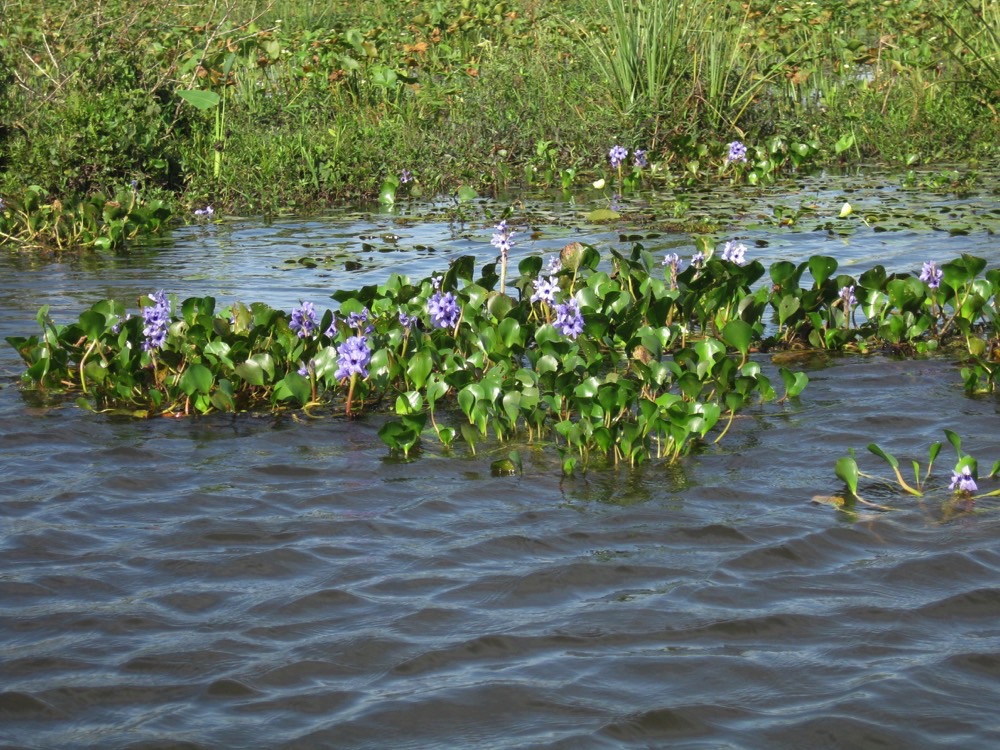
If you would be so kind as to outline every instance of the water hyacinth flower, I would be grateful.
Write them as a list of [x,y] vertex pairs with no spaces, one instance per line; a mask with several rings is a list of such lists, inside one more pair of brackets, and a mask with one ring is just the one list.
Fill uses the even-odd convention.
[[723,249],[721,258],[725,261],[729,261],[741,266],[746,262],[745,257],[746,247],[741,243],[734,241],[727,241]]
[[926,282],[930,289],[937,289],[943,277],[943,271],[937,267],[936,263],[932,261],[928,261],[923,263],[922,271],[919,277],[920,280]]
[[963,467],[961,472],[953,471],[953,476],[949,488],[951,490],[956,490],[960,492],[974,492],[978,490],[977,485],[971,473],[970,467],[967,465]]
[[557,315],[554,326],[561,334],[570,338],[575,339],[583,330],[583,319],[577,301],[571,298],[567,303],[554,306]]
[[417,321],[417,317],[408,315],[401,307],[398,311],[398,319],[401,326],[405,329],[412,329]]
[[409,170],[404,168],[401,172],[399,179],[401,184],[406,184],[412,180],[412,174]]
[[460,311],[454,294],[450,292],[444,293],[437,291],[428,301],[428,309],[433,325],[437,328],[452,328],[457,325],[460,315]]
[[560,289],[556,278],[550,276],[546,278],[540,277],[535,280],[534,285],[535,292],[530,299],[531,303],[544,302],[550,304],[554,303],[556,293]]
[[636,149],[633,154],[633,160],[634,166],[641,169],[649,166],[647,155],[647,150],[643,149]]
[[301,303],[300,307],[292,311],[289,326],[291,330],[295,331],[300,339],[302,339],[312,336],[318,326],[316,314],[314,306],[311,302],[306,301]]
[[609,158],[612,169],[618,169],[627,157],[628,152],[625,148],[619,145],[615,145],[609,152]]
[[357,375],[364,379],[368,377],[368,366],[371,360],[372,352],[364,335],[350,337],[339,347],[337,347],[338,365],[334,377],[339,380]]
[[842,287],[839,293],[839,295],[844,305],[848,310],[853,306],[857,304],[857,300],[854,293],[855,289],[854,285]]
[[550,276],[557,275],[562,269],[562,259],[558,256],[553,256],[548,262],[545,269],[545,273]]
[[729,149],[727,159],[730,162],[746,162],[746,158],[747,150],[745,145],[739,141],[733,141],[728,146]]
[[497,224],[490,244],[495,247],[500,251],[502,262],[506,263],[510,250],[514,244],[511,238],[514,232],[508,228],[505,218]]
[[702,251],[698,251],[692,257],[691,264],[693,268],[699,269],[703,267],[705,263],[705,256]]
[[[349,327],[357,329],[360,331],[368,322],[370,317],[370,310],[366,307],[359,312],[353,312],[348,315],[347,324]],[[371,331],[372,326],[367,326],[367,332]]]
[[213,206],[209,205],[202,209],[198,209],[194,211],[194,215],[200,217],[210,218],[214,213]]
[[143,332],[144,337],[143,349],[148,352],[157,349],[162,349],[166,341],[170,319],[170,304],[165,291],[161,290],[150,296],[155,304],[143,308],[144,327]]
[[680,256],[676,253],[668,253],[663,259],[662,263],[664,267],[668,267],[670,271],[671,286],[676,288],[676,283],[681,261]]

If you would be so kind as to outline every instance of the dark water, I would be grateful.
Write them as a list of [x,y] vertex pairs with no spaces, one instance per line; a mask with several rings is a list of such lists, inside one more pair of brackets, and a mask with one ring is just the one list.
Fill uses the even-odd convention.
[[[972,509],[951,503],[945,486],[954,455],[944,450],[935,490],[920,502],[871,491],[898,510],[847,515],[811,499],[840,490],[832,464],[854,446],[865,468],[882,471],[862,448],[873,439],[900,456],[919,458],[950,427],[987,468],[1000,456],[997,398],[966,398],[954,363],[943,359],[835,358],[807,363],[811,383],[798,403],[762,408],[738,420],[725,441],[672,468],[654,465],[561,478],[555,450],[522,446],[523,476],[493,478],[489,463],[509,447],[445,456],[432,444],[413,462],[392,461],[377,436],[378,417],[353,422],[247,415],[136,422],[88,414],[73,407],[41,408],[13,384],[20,367],[11,349],[0,351],[0,743],[17,747],[383,747],[976,748],[1000,745],[1000,503],[984,500]],[[179,231],[170,242],[123,257],[42,262],[0,254],[0,336],[30,334],[38,305],[48,302],[63,321],[104,295],[129,299],[158,288],[289,307],[305,297],[321,305],[333,288],[369,283],[392,268],[421,277],[458,253],[489,255],[489,225],[408,224],[393,217],[345,216],[267,226],[246,222]],[[981,233],[859,233],[845,240],[809,233],[774,234],[759,255],[797,258],[824,251],[860,268],[878,262],[904,269],[966,251],[996,259],[995,238]],[[578,236],[606,247],[618,234],[565,221],[522,236],[516,253],[549,253]],[[364,251],[359,235],[400,234],[394,249]],[[343,253],[316,268],[284,269],[286,258]],[[685,237],[663,236],[649,245],[693,249]],[[346,256],[363,267],[344,270]]]

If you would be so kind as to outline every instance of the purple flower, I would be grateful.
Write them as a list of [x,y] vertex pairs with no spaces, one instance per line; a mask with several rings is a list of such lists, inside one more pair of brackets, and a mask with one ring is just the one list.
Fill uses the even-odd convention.
[[404,168],[401,172],[399,178],[401,184],[406,184],[412,180],[412,174],[409,170]]
[[400,307],[398,314],[398,318],[401,325],[407,329],[411,329],[417,323],[417,317],[408,315]]
[[170,319],[170,304],[165,291],[161,290],[150,296],[155,303],[142,309],[144,322],[143,334],[145,338],[143,344],[143,349],[148,352],[154,349],[162,349],[166,341]]
[[337,316],[335,312],[333,316],[332,316],[330,324],[324,334],[326,336],[332,339],[336,337],[337,333]]
[[692,258],[691,263],[692,267],[698,269],[703,267],[705,263],[705,257],[703,251],[698,251]]
[[722,256],[722,260],[732,262],[738,265],[742,265],[746,262],[745,257],[746,247],[741,243],[733,241],[727,241],[723,249]]
[[930,289],[937,289],[943,277],[943,271],[937,267],[936,263],[932,261],[928,261],[923,263],[922,271],[919,277],[920,280],[926,282]]
[[351,336],[337,349],[338,363],[338,368],[334,375],[337,380],[357,375],[368,378],[368,365],[370,364],[372,352],[365,336]]
[[728,161],[733,162],[745,162],[747,150],[745,145],[739,141],[733,141],[728,146],[729,150],[728,155]]
[[444,293],[437,291],[428,301],[428,310],[431,316],[433,325],[438,328],[452,328],[457,325],[459,319],[460,311],[455,297],[452,292]]
[[971,473],[970,467],[967,465],[963,467],[961,472],[953,471],[953,476],[949,488],[951,490],[956,490],[960,492],[974,492],[978,490],[977,485]]
[[669,268],[670,278],[672,288],[676,288],[676,283],[681,261],[680,256],[675,253],[670,253],[663,258],[662,265]]
[[563,335],[575,339],[583,330],[583,319],[577,301],[572,298],[566,303],[555,306],[557,316],[553,326]]
[[318,325],[315,309],[312,303],[307,301],[301,303],[300,307],[292,311],[289,326],[290,329],[296,332],[299,338],[306,338],[313,335]]
[[[353,312],[348,315],[347,324],[349,327],[358,329],[360,331],[368,323],[370,316],[370,310],[366,307],[359,312]],[[370,332],[372,327],[368,325],[366,332]]]
[[548,262],[545,270],[548,275],[557,275],[562,269],[562,262],[560,257],[557,255],[551,258]]
[[502,261],[505,263],[509,255],[509,251],[514,244],[511,239],[513,231],[508,228],[505,218],[496,225],[494,234],[491,240],[491,245],[497,248],[500,252]]
[[615,145],[609,152],[609,158],[612,169],[618,169],[626,158],[628,153],[626,149],[619,145]]
[[214,208],[210,205],[202,209],[198,209],[194,211],[194,216],[205,217],[211,217],[214,213]]
[[845,308],[849,309],[858,303],[854,293],[855,289],[855,285],[843,286],[838,294],[843,301]]
[[547,278],[540,277],[535,280],[534,285],[535,292],[530,299],[531,303],[540,302],[553,303],[555,299],[555,294],[559,289],[558,280],[551,276]]
[[634,166],[638,168],[647,168],[648,166],[647,150],[643,149],[634,149],[633,156]]

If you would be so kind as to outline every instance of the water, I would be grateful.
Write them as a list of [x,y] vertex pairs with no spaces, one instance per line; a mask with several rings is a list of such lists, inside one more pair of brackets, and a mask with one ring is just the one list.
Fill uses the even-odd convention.
[[[416,461],[392,460],[378,437],[376,415],[354,422],[269,414],[135,421],[90,414],[71,406],[44,408],[14,385],[20,366],[12,349],[0,349],[0,744],[15,747],[401,747],[565,748],[598,747],[760,748],[988,747],[1000,742],[996,705],[1000,672],[1000,515],[989,499],[972,509],[950,502],[943,486],[954,455],[945,449],[937,489],[921,502],[870,491],[899,510],[848,515],[812,499],[839,490],[832,463],[854,446],[865,469],[882,470],[862,447],[873,439],[898,455],[919,458],[946,427],[957,431],[985,467],[1000,456],[996,398],[966,398],[954,363],[945,359],[901,361],[880,356],[813,359],[807,365],[811,383],[797,403],[754,410],[738,420],[724,441],[675,467],[653,465],[561,478],[555,450],[522,448],[524,475],[493,478],[489,465],[507,446],[446,456],[431,442]],[[0,254],[0,336],[31,334],[38,305],[48,303],[56,320],[68,320],[101,296],[133,299],[155,289],[291,307],[306,298],[322,306],[333,289],[377,282],[393,269],[420,278],[461,253],[489,259],[490,220],[464,224],[343,213],[313,221],[243,222],[178,230],[168,241],[123,256],[39,261],[15,254]],[[878,262],[900,271],[965,251],[995,260],[994,239],[984,233],[858,232],[851,235],[735,228],[761,260],[831,253],[852,273]],[[617,246],[618,228],[591,227],[564,212],[520,235],[515,254],[550,254],[571,238]],[[694,251],[688,238],[642,226],[648,249]],[[313,269],[285,260],[329,255]],[[843,185],[819,198],[838,207]]]

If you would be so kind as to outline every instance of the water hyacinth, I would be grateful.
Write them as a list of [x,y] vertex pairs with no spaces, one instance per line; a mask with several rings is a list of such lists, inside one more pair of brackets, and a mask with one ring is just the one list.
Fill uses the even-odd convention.
[[170,304],[165,291],[161,290],[150,296],[155,304],[143,308],[144,327],[143,332],[144,338],[143,349],[148,352],[157,349],[162,349],[166,341],[170,319]]
[[698,251],[692,257],[691,264],[693,268],[699,269],[703,267],[705,263],[705,256],[702,251]]
[[214,213],[213,206],[209,205],[202,209],[197,209],[194,211],[194,215],[199,217],[210,218]]
[[549,259],[545,268],[545,273],[550,276],[556,275],[561,271],[563,266],[561,258],[558,256],[554,256]]
[[746,261],[745,257],[746,247],[741,243],[734,241],[727,241],[724,246],[721,258],[724,261],[729,261],[738,265],[743,265]]
[[514,244],[511,238],[514,232],[509,228],[505,219],[497,224],[490,244],[500,251],[502,261],[506,262],[510,251]]
[[450,292],[444,293],[437,291],[428,301],[428,311],[431,317],[432,324],[437,328],[454,328],[457,324],[461,313],[454,294]]
[[341,346],[337,347],[338,368],[333,376],[338,380],[356,376],[363,378],[368,378],[368,367],[371,361],[372,351],[365,336],[359,335],[348,338]]
[[967,492],[969,493],[978,491],[978,487],[971,473],[970,467],[967,465],[962,468],[961,472],[953,471],[953,476],[948,489],[962,492]]
[[922,272],[919,277],[920,280],[926,282],[930,289],[937,289],[943,277],[943,271],[937,267],[936,263],[932,261],[928,261],[923,264]]
[[[348,315],[347,324],[350,328],[358,329],[360,331],[365,328],[370,318],[370,310],[366,307],[359,312],[353,312]],[[371,332],[372,328],[369,324],[366,329],[366,332]]]
[[553,326],[563,335],[568,337],[574,339],[583,331],[583,319],[577,301],[571,298],[568,302],[555,306],[557,316]]
[[628,153],[624,147],[616,144],[609,152],[609,158],[612,169],[619,169],[622,164],[627,157]]
[[857,304],[857,300],[854,293],[856,288],[853,284],[849,286],[845,286],[840,289],[839,295],[844,305],[848,310],[853,306]]
[[728,153],[727,160],[730,162],[744,162],[748,159],[746,157],[747,151],[746,146],[741,142],[737,140],[732,142],[728,146]]
[[408,330],[413,328],[417,321],[417,317],[408,315],[401,307],[398,311],[398,319],[400,324],[403,328]]
[[669,268],[671,283],[672,287],[676,287],[677,276],[680,268],[681,259],[677,253],[669,253],[664,257],[662,262],[663,266]]
[[550,304],[554,303],[556,294],[559,289],[557,278],[550,276],[546,278],[540,277],[534,281],[534,287],[535,291],[530,300],[532,303],[543,302]]
[[292,311],[289,327],[292,331],[295,331],[300,339],[304,339],[313,335],[318,326],[315,308],[311,302],[306,301],[301,303],[300,307]]
[[635,167],[642,169],[647,168],[649,165],[647,155],[647,150],[643,149],[635,149],[633,156],[633,162]]
[[401,184],[406,184],[412,180],[412,174],[409,170],[404,168],[401,172],[399,178]]

